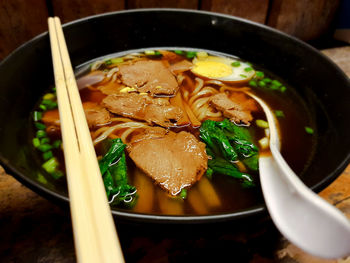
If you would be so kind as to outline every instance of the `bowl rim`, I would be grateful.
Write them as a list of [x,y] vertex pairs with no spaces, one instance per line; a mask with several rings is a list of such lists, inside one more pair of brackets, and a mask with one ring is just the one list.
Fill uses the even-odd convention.
[[[119,218],[129,220],[141,222],[162,223],[171,223],[184,224],[193,223],[209,223],[244,218],[263,214],[267,212],[266,205],[262,203],[249,208],[238,210],[234,212],[222,213],[207,215],[163,215],[147,214],[111,209],[113,215]],[[192,13],[225,18],[230,20],[234,20],[252,25],[258,28],[262,28],[268,31],[285,37],[311,51],[315,52],[330,64],[337,69],[342,78],[346,78],[350,81],[347,75],[328,57],[315,48],[301,40],[276,29],[270,27],[266,25],[242,18],[220,13],[200,10],[176,8],[141,8],[139,9],[132,9],[108,12],[89,16],[65,23],[61,26],[65,28],[70,26],[88,22],[91,20],[122,14],[134,13],[157,12],[169,12]],[[30,189],[49,199],[63,203],[69,203],[69,197],[60,194],[46,187],[37,181],[33,180],[26,176],[7,160],[0,152],[0,163],[4,168],[6,173],[11,175]],[[309,188],[317,193],[331,183],[337,178],[350,162],[350,148],[347,155],[334,171],[320,181]],[[28,46],[32,45],[38,40],[49,34],[47,30],[22,44],[14,50],[5,58],[0,63],[0,67],[4,66],[16,53]]]

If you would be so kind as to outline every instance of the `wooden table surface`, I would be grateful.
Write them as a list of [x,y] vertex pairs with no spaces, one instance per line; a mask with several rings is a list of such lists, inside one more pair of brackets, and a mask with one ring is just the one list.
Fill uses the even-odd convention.
[[[178,226],[164,226],[140,225],[117,222],[117,227],[125,257],[127,262],[168,262],[209,261],[218,262],[229,259],[229,262],[267,263],[271,262],[294,263],[350,263],[350,258],[334,260],[324,260],[313,257],[305,253],[284,239],[278,232],[268,218],[262,218],[257,221],[248,221],[238,227],[233,223],[218,224],[207,226],[203,225],[194,227]],[[5,173],[0,165],[0,262],[27,262],[57,262],[62,263],[75,262],[75,256],[69,209],[65,207],[60,207],[50,202],[33,192]],[[336,206],[350,218],[350,164],[342,174],[328,187],[320,193],[322,197]],[[332,59],[350,76],[350,46],[322,51]]]

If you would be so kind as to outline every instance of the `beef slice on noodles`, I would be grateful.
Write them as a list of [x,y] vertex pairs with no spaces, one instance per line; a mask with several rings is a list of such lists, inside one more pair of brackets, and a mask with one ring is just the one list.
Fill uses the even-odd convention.
[[148,92],[152,95],[165,95],[172,96],[177,92],[178,88],[178,84],[174,76],[166,66],[160,61],[145,60],[137,61],[136,62],[123,64],[119,66],[119,71],[118,73],[123,84],[130,87],[135,88],[140,92]]
[[127,149],[131,158],[137,166],[149,176],[159,185],[173,195],[177,194],[184,188],[192,185],[201,178],[207,168],[207,162],[208,158],[205,149],[205,144],[197,140],[193,134],[184,131],[176,133],[170,131],[165,134],[159,131],[149,131],[145,130],[143,140],[141,136],[133,138]]
[[246,97],[246,95],[237,93],[235,96],[228,97],[226,93],[219,93],[212,96],[209,101],[213,107],[222,112],[224,116],[228,118],[232,121],[238,124],[242,123],[248,126],[253,119],[251,112],[258,110],[254,100]]
[[[110,123],[111,119],[111,115],[105,108],[94,102],[84,102],[83,107],[86,118],[89,128],[95,128],[99,126],[105,125]],[[45,125],[50,126],[54,126],[59,127],[60,125],[60,121],[58,109],[53,109],[55,110],[50,110],[45,112],[42,118],[42,121]]]
[[108,96],[102,101],[102,105],[104,106],[111,112],[118,115],[139,120],[143,120],[151,124],[157,124],[164,127],[169,127],[174,126],[177,121],[182,117],[184,113],[179,107],[171,105],[168,98],[153,98],[149,96],[135,93],[122,93],[118,94],[113,94]]

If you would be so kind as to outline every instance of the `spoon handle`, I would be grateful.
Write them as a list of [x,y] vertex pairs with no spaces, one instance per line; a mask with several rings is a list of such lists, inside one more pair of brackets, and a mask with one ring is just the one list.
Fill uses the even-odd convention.
[[[274,223],[279,230],[288,240],[307,252],[314,255],[325,258],[340,258],[350,254],[350,224],[348,220],[340,211],[320,197],[304,185],[295,175],[284,161],[276,160],[274,156],[259,157],[259,167],[261,176],[260,180],[266,204],[271,217]],[[277,156],[281,154],[278,152]]]

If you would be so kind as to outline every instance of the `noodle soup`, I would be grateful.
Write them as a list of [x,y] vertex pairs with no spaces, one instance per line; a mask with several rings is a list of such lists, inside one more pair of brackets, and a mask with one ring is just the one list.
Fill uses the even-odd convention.
[[[140,213],[172,215],[201,215],[231,212],[253,206],[262,200],[259,184],[258,154],[269,154],[268,144],[269,132],[265,116],[258,104],[244,92],[249,91],[263,99],[273,109],[278,120],[282,145],[282,154],[295,172],[301,174],[313,154],[313,128],[308,110],[290,86],[273,75],[239,59],[204,51],[182,50],[146,50],[95,61],[76,78],[78,84],[84,109],[99,162],[108,198],[112,206]],[[34,114],[35,135],[33,144],[41,158],[43,168],[48,176],[64,181],[64,160],[61,148],[59,118],[54,88],[42,97]]]

